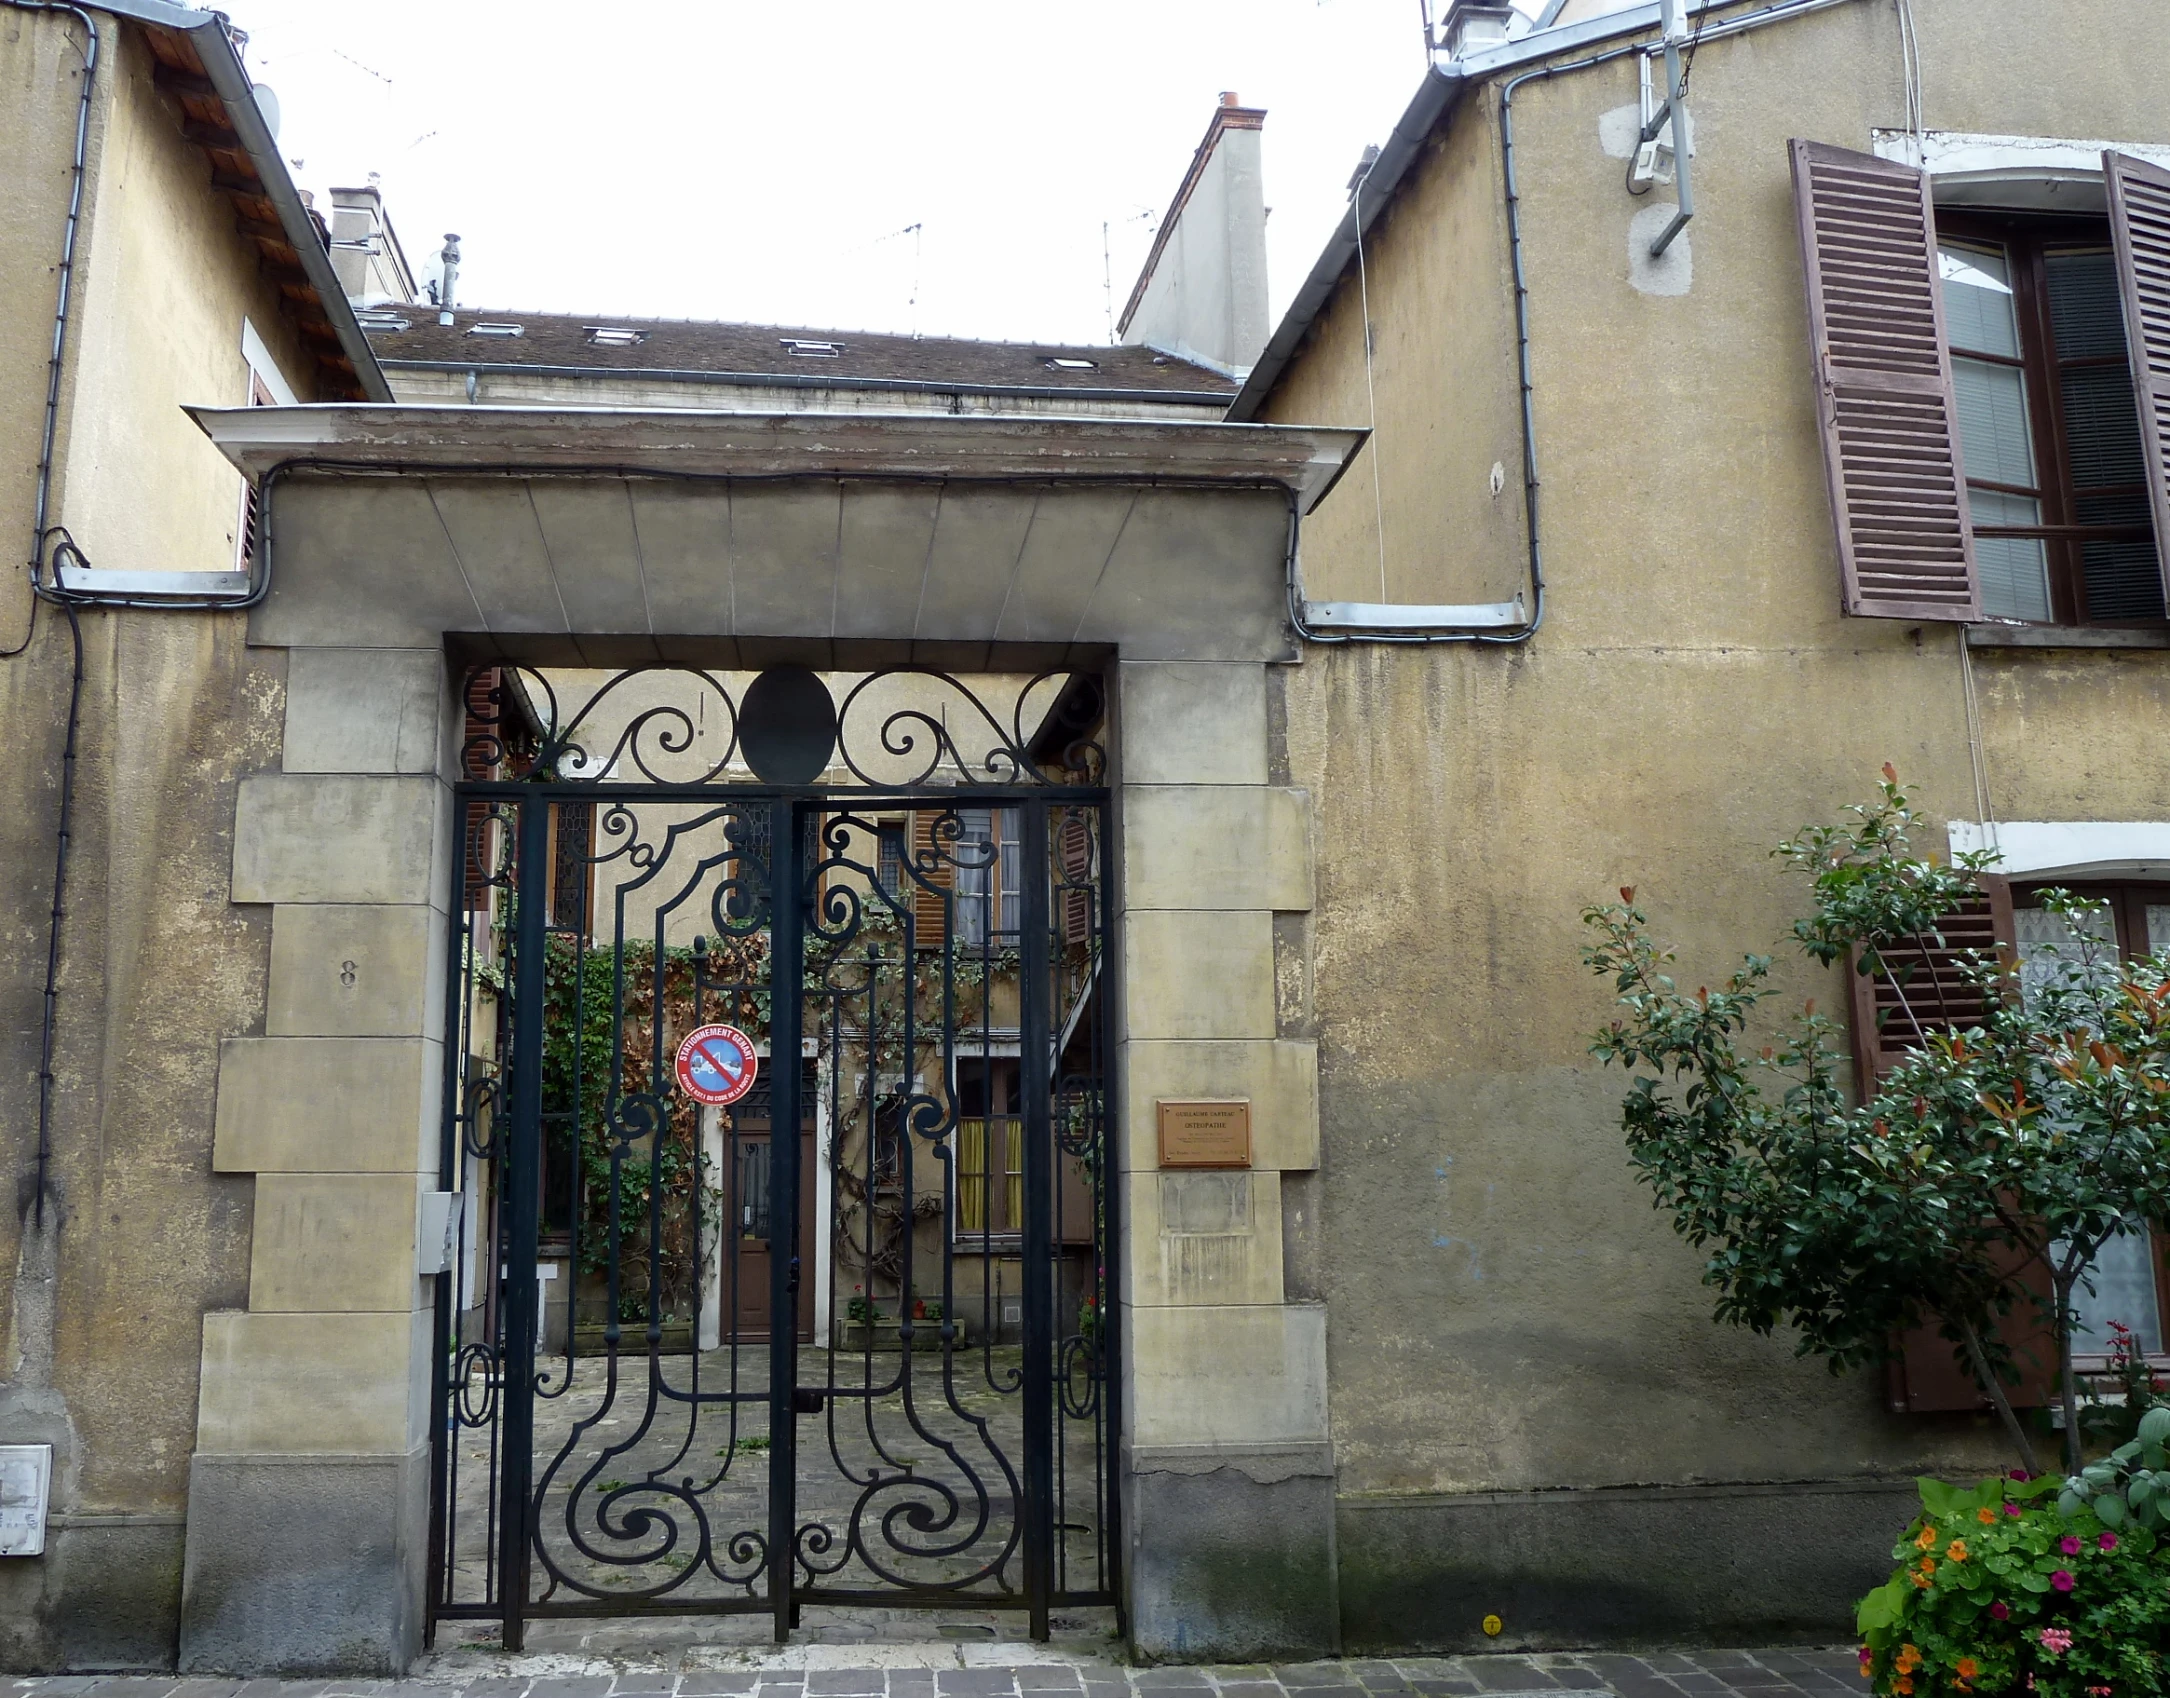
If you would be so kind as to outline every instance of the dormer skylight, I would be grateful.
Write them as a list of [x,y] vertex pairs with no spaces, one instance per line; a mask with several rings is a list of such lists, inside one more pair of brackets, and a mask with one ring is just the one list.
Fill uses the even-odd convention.
[[636,347],[646,340],[648,332],[628,327],[600,326],[585,326],[585,340],[591,346],[619,348]]
[[788,353],[795,356],[829,358],[838,357],[844,350],[844,344],[836,341],[807,338],[785,337],[779,339],[780,346]]
[[504,322],[477,322],[468,328],[466,335],[508,339],[524,336],[524,326],[518,323]]
[[357,313],[357,322],[365,331],[401,332],[410,328],[411,321],[394,312],[365,310]]
[[1044,363],[1049,369],[1064,371],[1097,371],[1099,362],[1089,358],[1066,356],[1055,356],[1047,359]]

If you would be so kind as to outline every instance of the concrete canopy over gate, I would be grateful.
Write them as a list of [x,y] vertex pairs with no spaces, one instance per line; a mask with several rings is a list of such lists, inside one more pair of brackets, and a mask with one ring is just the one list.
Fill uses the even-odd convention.
[[[257,1176],[249,1306],[207,1316],[187,1540],[181,1666],[234,1671],[401,1669],[418,1648],[425,1615],[431,1251],[418,1241],[437,1173],[448,891],[460,721],[449,655],[604,668],[651,663],[1102,671],[1112,685],[1117,881],[1127,1588],[1133,1637],[1146,1652],[1250,1656],[1331,1644],[1333,1472],[1326,1423],[1324,1310],[1283,1300],[1279,1174],[1317,1166],[1316,1053],[1279,1030],[1275,916],[1312,907],[1309,797],[1272,783],[1266,668],[1296,658],[1287,616],[1295,527],[1362,443],[1360,431],[1119,421],[330,406],[199,412],[214,442],[265,486],[271,590],[250,616],[250,642],[289,655],[281,767],[243,780],[236,810],[232,900],[272,905],[272,962],[263,1035],[229,1038],[221,1052],[214,1167]],[[1249,1098],[1254,1166],[1241,1174],[1158,1172],[1154,1105],[1159,1098]]]

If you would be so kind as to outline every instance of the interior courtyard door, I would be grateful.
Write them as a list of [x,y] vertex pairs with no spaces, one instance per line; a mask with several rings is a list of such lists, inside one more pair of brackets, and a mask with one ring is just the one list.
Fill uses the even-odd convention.
[[[529,1621],[553,1616],[762,1612],[784,1636],[807,1604],[1021,1610],[1043,1638],[1051,1608],[1116,1602],[1117,1351],[1114,1328],[1108,815],[1091,678],[961,680],[918,670],[829,679],[791,667],[745,677],[668,669],[604,675],[489,668],[471,676],[451,951],[442,1184],[461,1200],[459,1253],[437,1283],[431,1617],[493,1619],[516,1649]],[[562,1346],[542,1347],[537,1255],[547,1238],[571,1286]],[[703,1096],[679,1053],[708,1033],[725,1046],[735,1083]]]

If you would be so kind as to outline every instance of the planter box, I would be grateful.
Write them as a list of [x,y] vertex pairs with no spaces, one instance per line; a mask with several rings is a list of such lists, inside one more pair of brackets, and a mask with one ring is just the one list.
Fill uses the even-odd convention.
[[[660,1352],[671,1355],[691,1354],[694,1346],[694,1329],[692,1323],[668,1323],[661,1330]],[[607,1349],[604,1324],[591,1323],[578,1326],[574,1331],[575,1355],[582,1358],[605,1355]],[[648,1348],[646,1323],[623,1323],[616,1348],[620,1355],[646,1355]]]
[[[937,1320],[918,1320],[913,1323],[914,1331],[910,1346],[914,1353],[937,1352],[942,1348],[942,1322]],[[902,1347],[899,1321],[885,1317],[874,1322],[871,1328],[871,1347],[875,1352],[897,1351]],[[863,1322],[845,1321],[838,1327],[838,1348],[845,1351],[862,1352],[869,1348],[869,1325]],[[961,1318],[953,1323],[954,1344],[960,1349],[967,1343],[967,1327]]]

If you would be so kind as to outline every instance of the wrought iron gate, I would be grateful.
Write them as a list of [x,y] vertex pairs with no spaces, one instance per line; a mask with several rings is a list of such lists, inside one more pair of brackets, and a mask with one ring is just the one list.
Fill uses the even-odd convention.
[[[1116,1601],[1114,1233],[1106,820],[1093,679],[995,680],[977,694],[949,675],[909,670],[861,676],[839,704],[817,675],[781,667],[744,680],[671,668],[612,675],[567,714],[556,695],[578,676],[492,668],[470,677],[450,962],[443,1185],[458,1194],[457,1254],[437,1283],[431,1617],[500,1619],[510,1648],[531,1618],[588,1614],[767,1612],[781,1638],[806,1604],[1025,1609],[1042,1637],[1051,1607]],[[757,1079],[736,1101],[705,1107],[673,1075],[680,1042],[715,1024],[747,1036]]]

